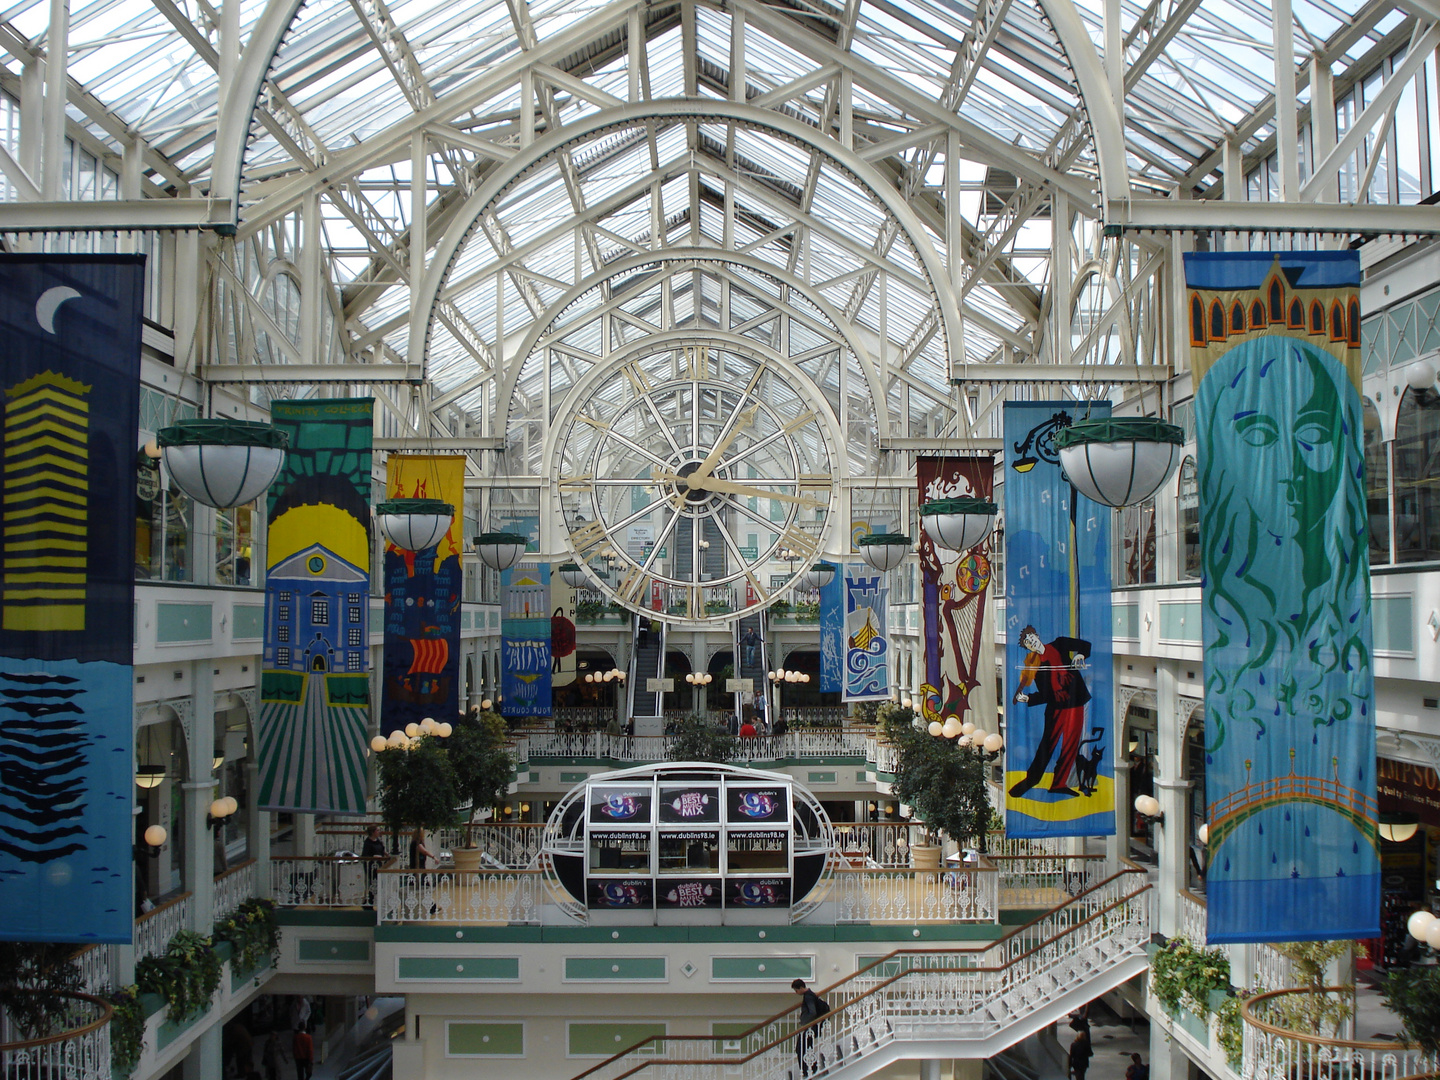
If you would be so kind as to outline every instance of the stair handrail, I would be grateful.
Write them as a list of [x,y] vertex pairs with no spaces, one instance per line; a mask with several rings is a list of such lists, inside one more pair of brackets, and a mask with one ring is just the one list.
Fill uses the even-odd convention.
[[[743,1056],[703,1059],[646,1058],[613,1080],[623,1080],[652,1065],[735,1065],[747,1062],[791,1039],[801,1032],[828,1022],[901,979],[916,974],[976,973],[1002,971],[1152,889],[1148,881],[1141,886],[1013,956],[1000,965],[938,968],[906,968],[882,980],[816,1019],[795,1028]],[[896,949],[817,992],[822,996],[831,995],[846,984],[864,977],[874,969],[903,956],[965,955],[985,952],[1000,947],[1003,955],[1005,946],[1084,897],[1131,875],[1146,875],[1145,869],[1127,858],[1121,858],[1124,868],[1072,897],[1066,902],[992,941],[946,950]],[[722,1035],[702,1035],[650,1036],[617,1053],[571,1079],[582,1080],[653,1043],[739,1042],[773,1024],[783,1023],[790,1014],[798,1012],[802,1006],[799,1002],[742,1032]]]

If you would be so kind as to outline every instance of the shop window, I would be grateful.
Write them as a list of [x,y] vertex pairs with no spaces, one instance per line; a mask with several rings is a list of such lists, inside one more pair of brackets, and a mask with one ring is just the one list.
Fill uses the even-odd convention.
[[175,485],[166,483],[161,470],[142,468],[137,471],[135,577],[139,580],[186,582],[193,580],[194,512],[193,501]]
[[253,576],[253,548],[257,516],[254,504],[225,509],[216,510],[216,583],[222,585],[251,586],[257,584]]
[[1122,585],[1154,584],[1155,580],[1155,504],[1153,498],[1137,505],[1120,508],[1116,511],[1118,527],[1116,531],[1119,541],[1117,552],[1120,563],[1116,575],[1116,583]]
[[1394,538],[1397,562],[1440,560],[1440,448],[1440,395],[1433,389],[1418,391],[1409,388],[1401,399],[1393,450],[1392,466],[1394,479]]
[[1180,579],[1197,579],[1201,577],[1201,564],[1198,496],[1198,475],[1194,458],[1188,456],[1182,463],[1179,473],[1178,512],[1178,533],[1179,547],[1177,565]]
[[1369,560],[1372,565],[1390,563],[1390,520],[1389,489],[1390,473],[1388,447],[1384,441],[1378,411],[1370,399],[1365,397],[1363,417],[1365,478],[1369,549]]

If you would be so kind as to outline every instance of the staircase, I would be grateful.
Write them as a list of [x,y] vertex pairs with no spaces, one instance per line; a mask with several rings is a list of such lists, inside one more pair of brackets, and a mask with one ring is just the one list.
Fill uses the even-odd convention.
[[648,680],[662,677],[665,654],[665,631],[663,623],[657,623],[655,629],[642,630],[650,621],[642,615],[636,615],[632,630],[632,659],[627,679],[629,715],[635,719],[636,735],[657,735],[663,732],[663,693],[647,690]]
[[799,1028],[798,1004],[738,1037],[670,1036],[647,1040],[579,1075],[578,1080],[800,1080],[796,1044],[801,1032],[814,1029],[814,1037],[805,1036],[807,1079],[859,1080],[900,1059],[991,1058],[1064,1017],[1067,1013],[1143,972],[1148,964],[1141,947],[1150,940],[1150,888],[1142,868],[1126,861],[1122,869],[1032,922],[985,946],[945,951],[898,950],[820,992],[832,1011],[819,1022]]

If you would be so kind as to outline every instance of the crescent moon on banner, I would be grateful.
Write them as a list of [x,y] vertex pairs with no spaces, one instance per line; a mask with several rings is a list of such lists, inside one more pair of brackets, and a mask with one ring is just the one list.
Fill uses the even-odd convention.
[[66,301],[81,296],[80,292],[68,286],[58,286],[45,290],[35,304],[35,314],[40,327],[52,335],[56,333],[54,326],[54,318],[60,306]]

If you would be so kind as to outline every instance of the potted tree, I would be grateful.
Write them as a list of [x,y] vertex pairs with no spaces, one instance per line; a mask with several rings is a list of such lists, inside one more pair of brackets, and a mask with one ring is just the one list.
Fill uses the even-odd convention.
[[379,789],[378,806],[387,828],[395,838],[407,827],[431,832],[454,825],[459,798],[455,770],[439,739],[427,735],[411,740],[405,745],[392,747],[376,755]]
[[912,865],[918,869],[940,869],[943,838],[948,837],[959,845],[974,837],[981,845],[991,812],[985,769],[986,755],[971,748],[959,746],[957,740],[932,735],[926,730],[915,726],[915,711],[893,704],[881,707],[876,720],[897,751],[896,773],[891,792],[903,803],[912,807],[914,820],[924,828],[926,844],[911,846]]
[[[475,816],[482,808],[493,807],[504,799],[515,771],[515,761],[506,748],[507,727],[504,720],[492,711],[482,711],[472,716],[462,716],[453,726],[445,751],[455,772],[460,799],[472,804],[468,824],[473,824]],[[481,850],[475,843],[472,830],[466,827],[463,847],[454,853],[455,867],[461,871],[474,871],[480,867]]]

